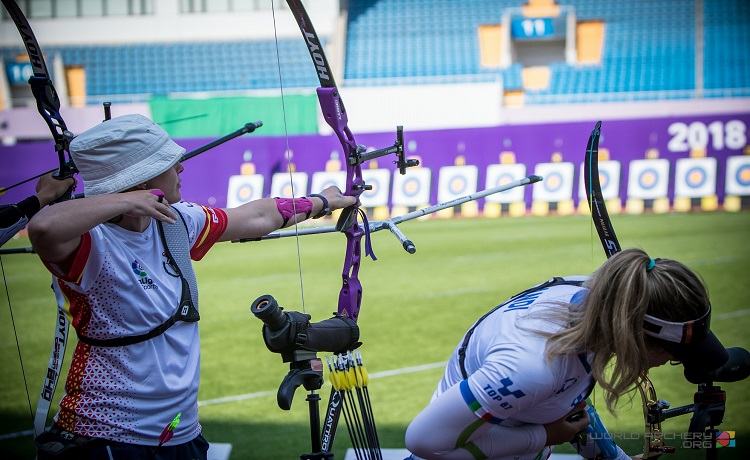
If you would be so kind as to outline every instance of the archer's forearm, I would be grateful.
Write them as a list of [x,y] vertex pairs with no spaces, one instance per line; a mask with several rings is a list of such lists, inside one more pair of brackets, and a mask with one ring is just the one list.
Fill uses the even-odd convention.
[[63,260],[77,248],[81,236],[98,225],[127,212],[130,208],[127,202],[120,194],[115,194],[67,201],[46,207],[38,212],[30,222],[28,226],[29,237],[34,248],[42,259],[53,262]]

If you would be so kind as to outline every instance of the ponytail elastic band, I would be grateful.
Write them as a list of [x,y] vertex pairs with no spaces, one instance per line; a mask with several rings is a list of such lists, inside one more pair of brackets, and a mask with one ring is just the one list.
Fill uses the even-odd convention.
[[654,259],[650,259],[650,261],[647,266],[647,271],[651,271],[654,267],[655,265],[655,261]]

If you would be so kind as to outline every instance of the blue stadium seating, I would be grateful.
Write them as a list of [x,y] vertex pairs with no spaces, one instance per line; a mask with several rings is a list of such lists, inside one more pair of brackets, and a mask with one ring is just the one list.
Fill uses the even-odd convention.
[[[349,0],[345,79],[349,86],[493,81],[502,78],[505,90],[523,89],[522,64],[515,63],[504,69],[481,68],[477,28],[482,24],[499,24],[504,9],[521,7],[527,0]],[[696,96],[696,13],[694,0],[638,0],[611,2],[596,0],[558,0],[558,4],[574,6],[577,20],[602,20],[605,25],[605,39],[601,63],[594,65],[571,65],[564,62],[552,62],[550,85],[546,90],[526,91],[526,104],[565,102],[688,98]],[[177,92],[226,91],[279,88],[279,65],[285,88],[316,87],[317,82],[304,42],[296,37],[278,41],[278,55],[281,62],[277,64],[277,43],[273,40],[196,43],[176,43],[48,47],[46,54],[60,53],[66,65],[84,65],[87,73],[87,91],[93,102],[97,96],[127,95],[130,101]],[[703,76],[704,97],[750,96],[750,3],[746,0],[703,0],[704,45]],[[0,59],[11,59],[22,50],[18,47],[0,48]]]
[[[540,91],[526,91],[526,102],[531,103],[682,98],[693,97],[695,87],[696,17],[694,0],[638,0],[623,2],[604,2],[597,0],[557,0],[560,6],[573,6],[578,20],[602,20],[605,24],[605,41],[601,64],[581,66],[552,62],[550,88]],[[455,81],[473,81],[466,76],[497,74],[502,75],[505,89],[522,89],[520,64],[515,64],[505,69],[482,69],[479,60],[477,26],[484,24],[498,24],[505,8],[523,6],[525,0],[350,0],[346,75],[348,83],[367,84],[376,78],[392,83],[422,83],[425,77],[436,75],[451,77]],[[705,96],[727,95],[714,89],[731,89],[731,95],[742,95],[750,86],[750,39],[750,2],[743,0],[705,0],[704,5],[705,37],[704,78]]]
[[[128,100],[146,100],[152,97],[176,92],[235,91],[258,89],[277,89],[279,85],[279,71],[282,71],[284,88],[315,87],[318,83],[306,46],[301,39],[283,39],[278,42],[279,51],[277,60],[277,45],[274,40],[197,43],[176,43],[45,47],[45,55],[60,54],[66,66],[79,65],[86,68],[87,93],[94,101],[97,96],[127,95]],[[22,47],[0,48],[0,56],[3,60],[14,59],[17,54],[23,54]]]

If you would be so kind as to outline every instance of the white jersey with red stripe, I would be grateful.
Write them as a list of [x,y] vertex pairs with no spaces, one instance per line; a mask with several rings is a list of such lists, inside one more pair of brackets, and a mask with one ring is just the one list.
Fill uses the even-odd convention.
[[[135,444],[156,445],[163,428],[181,412],[180,422],[168,445],[180,444],[191,440],[200,433],[197,405],[200,364],[200,347],[198,323],[178,321],[162,334],[140,343],[111,347],[92,346],[79,341],[75,349],[56,421],[62,428],[77,434]],[[93,339],[109,339],[144,334],[159,326],[175,314],[181,297],[181,280],[168,266],[156,222],[152,221],[144,232],[133,232],[109,223],[101,224],[84,235],[69,273],[61,276],[53,264],[47,266],[58,277],[58,298],[64,301],[63,307],[77,333]],[[191,259],[200,260],[226,229],[227,218],[222,210],[182,202],[174,205],[183,216],[187,227]]]

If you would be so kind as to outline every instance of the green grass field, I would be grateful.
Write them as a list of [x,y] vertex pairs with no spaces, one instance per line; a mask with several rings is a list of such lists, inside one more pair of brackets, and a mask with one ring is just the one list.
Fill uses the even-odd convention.
[[[426,405],[442,373],[441,367],[467,328],[486,311],[521,290],[556,275],[589,274],[605,260],[594,230],[586,216],[571,217],[428,220],[403,224],[401,228],[417,245],[417,253],[409,256],[388,232],[373,234],[373,244],[378,261],[364,260],[359,274],[365,291],[360,321],[362,351],[371,379],[370,388],[382,447],[403,448],[403,434],[410,420]],[[201,290],[202,371],[200,397],[204,436],[211,442],[232,443],[232,459],[292,459],[310,451],[307,407],[303,388],[297,392],[291,411],[277,408],[275,393],[288,368],[277,355],[266,350],[261,337],[261,322],[252,316],[249,306],[259,295],[272,294],[287,310],[302,310],[296,241],[292,238],[258,243],[220,244],[196,268]],[[654,257],[677,258],[700,273],[709,287],[714,310],[712,328],[727,346],[750,348],[750,212],[612,216],[622,247],[641,247]],[[7,302],[10,298],[33,405],[45,372],[56,314],[48,275],[34,254],[2,256],[7,285],[0,287],[0,336],[2,377],[0,381],[0,453],[3,458],[34,459],[31,436],[3,436],[31,429],[32,424]],[[344,246],[341,234],[302,236],[299,241],[306,312],[316,321],[327,319],[336,308]],[[750,450],[750,386],[747,381],[721,385],[728,393],[727,409],[721,429],[736,431],[736,447],[719,450],[721,459],[746,459]],[[642,442],[643,420],[640,400],[634,392],[635,399],[623,398],[616,420],[602,408],[601,413],[610,431],[621,434],[623,447],[632,455],[638,453]],[[666,365],[651,372],[658,396],[671,402],[673,407],[691,403],[696,387],[683,379],[681,367]],[[666,433],[687,432],[689,415],[668,420],[663,426]],[[342,422],[335,448],[336,457],[342,459],[349,442]],[[681,440],[673,442],[679,452],[671,458],[705,459],[705,452],[680,449]],[[27,246],[27,239],[15,239],[5,247]],[[331,388],[327,382],[322,391],[324,403]],[[54,400],[59,401],[62,384]]]

